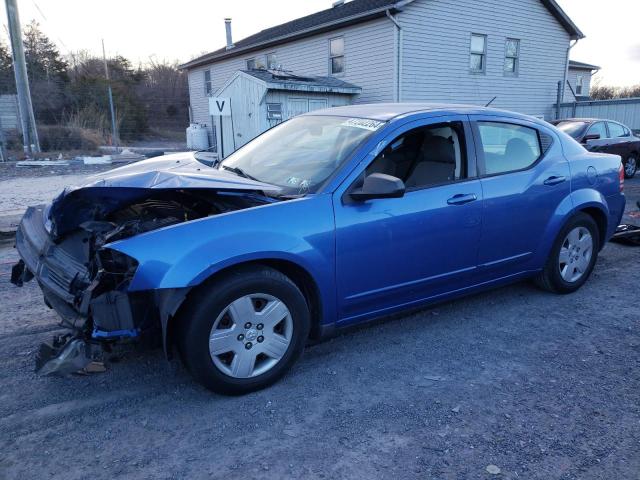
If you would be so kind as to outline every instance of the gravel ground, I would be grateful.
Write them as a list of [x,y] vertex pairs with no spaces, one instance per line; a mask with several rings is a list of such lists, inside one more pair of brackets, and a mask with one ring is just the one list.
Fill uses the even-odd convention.
[[[8,243],[0,247],[0,437],[0,478],[131,479],[234,478],[412,478],[640,479],[640,320],[637,289],[640,284],[640,248],[606,245],[591,280],[577,294],[556,297],[522,283],[380,322],[309,348],[290,374],[272,388],[239,398],[217,397],[195,384],[177,361],[168,364],[160,351],[129,350],[103,374],[62,378],[40,378],[33,373],[33,357],[36,346],[57,331],[57,317],[43,305],[38,288],[32,283],[19,290],[8,283],[10,265],[17,257]],[[627,184],[630,208],[640,196],[640,179]],[[491,464],[501,470],[496,477],[486,470]]]

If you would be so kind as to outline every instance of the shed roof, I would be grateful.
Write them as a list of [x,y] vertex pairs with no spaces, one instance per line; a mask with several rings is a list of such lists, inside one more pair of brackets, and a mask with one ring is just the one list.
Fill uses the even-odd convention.
[[[337,29],[352,24],[359,23],[386,15],[387,10],[394,12],[415,0],[352,0],[343,4],[266,29],[234,43],[232,49],[222,48],[207,54],[198,57],[180,66],[180,68],[187,69],[248,53],[255,50],[284,43],[299,38]],[[573,38],[582,38],[585,36],[554,0],[540,0],[549,11]]]
[[599,70],[602,68],[601,67],[594,65],[586,63],[570,60],[569,64],[569,68],[574,69],[595,70]]
[[333,93],[351,95],[361,94],[362,88],[334,77],[316,76],[306,76],[296,75],[287,71],[256,69],[254,70],[244,70],[238,71],[218,90],[218,94],[222,92],[239,76],[247,76],[260,83],[270,90],[299,91],[319,93]]
[[297,75],[287,71],[256,69],[252,70],[243,70],[242,72],[259,80],[267,84],[267,88],[278,90],[292,90],[315,91],[342,93],[354,95],[361,93],[362,88],[355,85],[331,76],[305,76]]

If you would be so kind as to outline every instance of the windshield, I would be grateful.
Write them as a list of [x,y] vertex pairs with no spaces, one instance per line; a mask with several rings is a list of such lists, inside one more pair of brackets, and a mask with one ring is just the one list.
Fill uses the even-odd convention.
[[556,125],[557,128],[566,133],[575,139],[580,138],[584,132],[588,124],[587,122],[573,121],[564,121],[557,124]]
[[228,157],[220,164],[219,168],[231,170],[241,175],[281,187],[284,195],[295,195],[315,192],[365,139],[382,126],[383,122],[373,120],[332,116],[301,116],[292,119],[267,131]]

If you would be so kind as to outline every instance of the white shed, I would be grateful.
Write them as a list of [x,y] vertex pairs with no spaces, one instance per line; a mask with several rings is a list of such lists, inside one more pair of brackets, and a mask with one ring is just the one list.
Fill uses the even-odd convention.
[[319,109],[351,104],[354,96],[361,93],[361,88],[333,77],[309,77],[294,75],[288,72],[269,70],[245,70],[237,72],[215,93],[215,97],[230,99],[230,116],[219,117],[213,116],[211,121],[215,126],[217,152],[224,158],[263,132],[283,121],[300,114]]

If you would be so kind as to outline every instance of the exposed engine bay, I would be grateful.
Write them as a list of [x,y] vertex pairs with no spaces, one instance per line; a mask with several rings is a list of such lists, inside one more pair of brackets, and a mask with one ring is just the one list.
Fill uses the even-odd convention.
[[65,192],[49,206],[29,207],[16,234],[16,245],[22,259],[13,268],[11,281],[18,286],[36,277],[44,296],[45,303],[59,314],[70,333],[56,338],[51,342],[42,345],[36,360],[36,370],[46,374],[67,374],[81,369],[91,361],[92,350],[110,348],[114,343],[127,342],[142,336],[159,339],[158,333],[187,292],[165,291],[128,292],[127,288],[138,267],[137,260],[107,247],[110,243],[175,225],[277,201],[257,191],[222,191],[211,189],[93,188]]

